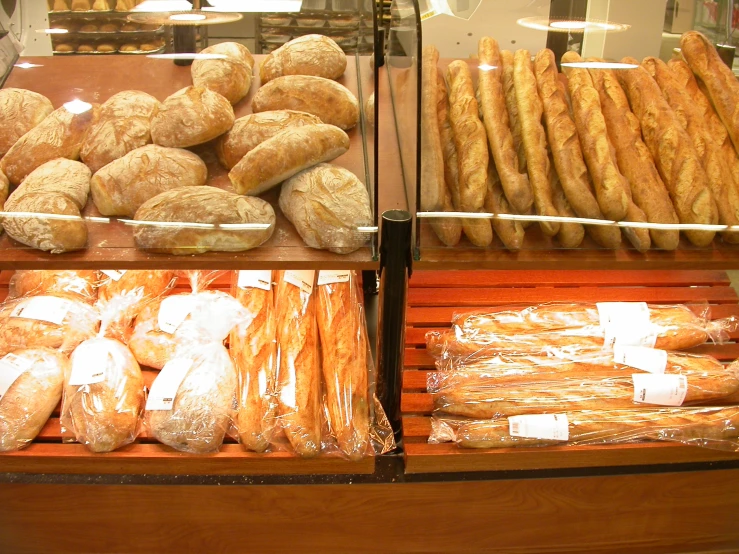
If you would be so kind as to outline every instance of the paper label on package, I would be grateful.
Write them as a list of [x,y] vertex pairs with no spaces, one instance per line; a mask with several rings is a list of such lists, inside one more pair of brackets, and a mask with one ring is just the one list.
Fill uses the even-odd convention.
[[2,399],[11,386],[18,378],[23,373],[33,365],[30,359],[21,357],[11,353],[0,359],[0,399]]
[[668,357],[667,352],[663,350],[638,346],[616,346],[614,349],[614,362],[652,373],[657,374],[663,374],[667,366]]
[[299,288],[305,294],[311,294],[315,277],[315,270],[286,270],[284,276],[285,281]]
[[320,285],[324,285],[338,283],[342,283],[349,282],[350,278],[350,270],[320,270],[317,283],[320,287]]
[[680,375],[664,375],[644,373],[645,374],[633,374],[632,377],[634,385],[634,402],[668,406],[681,406],[686,396],[688,385],[686,376]]
[[40,296],[30,298],[16,306],[12,312],[10,317],[18,317],[48,322],[59,325],[62,324],[71,306],[71,301],[66,299],[49,296]]
[[101,270],[101,272],[110,278],[114,281],[119,281],[123,276],[126,272],[128,270]]
[[110,362],[112,355],[110,351],[102,341],[93,340],[80,344],[75,350],[71,358],[72,366],[69,381],[69,385],[75,386],[88,385],[102,382],[105,378],[106,369]]
[[618,346],[638,346],[653,347],[656,342],[657,335],[655,327],[650,323],[650,312],[647,304],[642,302],[602,302],[596,304],[598,310],[600,325],[604,331],[604,347],[611,348]]
[[238,277],[237,286],[242,289],[251,288],[256,288],[268,291],[271,290],[272,282],[272,270],[243,270],[238,272]]
[[179,388],[182,382],[193,364],[193,360],[186,358],[175,358],[166,363],[152,384],[147,400],[146,406],[145,410],[171,410]]
[[158,324],[160,329],[166,333],[173,334],[185,320],[194,308],[196,298],[192,295],[176,295],[165,298],[161,303],[158,315]]
[[524,415],[509,417],[509,434],[515,437],[534,438],[538,439],[567,441],[569,438],[568,420],[566,414],[535,414],[533,415]]

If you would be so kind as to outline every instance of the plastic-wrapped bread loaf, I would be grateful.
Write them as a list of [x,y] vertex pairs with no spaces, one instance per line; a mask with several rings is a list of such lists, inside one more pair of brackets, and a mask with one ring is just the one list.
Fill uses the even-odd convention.
[[258,452],[263,452],[269,447],[275,433],[277,422],[277,401],[275,394],[277,371],[277,349],[274,307],[274,296],[272,286],[272,271],[239,271],[235,297],[248,312],[249,320],[237,326],[230,333],[230,352],[239,375],[239,405],[236,421],[240,442],[245,448]]
[[278,389],[278,411],[280,424],[295,452],[301,456],[315,456],[321,451],[321,430],[320,397],[321,369],[318,351],[318,333],[315,308],[314,271],[279,271],[276,293],[276,325],[279,348]]
[[68,370],[69,361],[64,355],[50,349],[39,348],[18,350],[0,359],[0,381],[10,384],[8,388],[0,387],[0,451],[9,451],[16,450],[28,445],[38,434],[62,398],[64,377]]
[[260,75],[261,85],[271,80],[284,75],[311,75],[331,79],[338,79],[343,75],[347,64],[346,56],[340,46],[331,38],[323,35],[313,34],[299,37],[289,41],[267,55],[260,67]]
[[65,296],[91,304],[97,299],[98,293],[97,288],[100,277],[99,271],[89,270],[17,270],[10,279],[8,295],[9,299],[32,296],[46,295],[57,296]]
[[325,387],[325,395],[330,431],[335,438],[342,453],[351,459],[358,459],[365,455],[369,446],[369,433],[370,419],[368,389],[367,343],[363,308],[359,301],[356,277],[352,271],[321,271],[318,278],[316,311],[321,343],[322,365]]
[[26,133],[41,123],[54,109],[50,100],[42,95],[28,90],[13,88],[0,89],[0,157],[5,155],[17,141]]
[[251,86],[254,61],[253,57],[247,47],[237,42],[222,42],[203,49],[200,53],[206,55],[215,55],[221,57],[214,59],[197,59],[192,63],[191,72],[194,86],[207,88],[223,96],[232,104],[236,104],[247,95]]

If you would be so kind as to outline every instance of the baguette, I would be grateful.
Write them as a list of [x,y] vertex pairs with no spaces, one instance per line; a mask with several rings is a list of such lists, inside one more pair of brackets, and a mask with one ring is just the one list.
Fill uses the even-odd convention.
[[449,84],[450,121],[458,159],[459,175],[460,205],[464,212],[478,212],[483,208],[485,196],[487,192],[487,175],[489,159],[485,129],[480,119],[470,69],[465,61],[457,60],[448,65],[447,72],[447,80]]
[[702,34],[696,31],[690,31],[683,34],[680,41],[681,51],[693,72],[705,85],[711,100],[718,114],[725,126],[737,152],[739,152],[739,83],[732,71],[721,59],[710,41]]
[[[566,197],[558,176],[550,158],[550,180],[552,191],[553,204],[561,217],[575,218],[576,215],[573,210]],[[579,223],[571,221],[561,222],[557,237],[562,247],[567,248],[577,248],[582,242],[585,233],[583,225]]]
[[[576,127],[571,115],[567,96],[564,85],[560,82],[553,51],[545,48],[537,54],[534,63],[538,91],[543,103],[546,127],[555,168],[566,200],[578,217],[592,219],[604,219],[603,214],[593,193],[589,174],[584,160]],[[597,243],[606,248],[617,248],[621,242],[621,236],[618,228],[591,224],[587,229]]]
[[28,90],[13,88],[0,89],[0,157],[4,156],[21,137],[39,124],[50,114],[54,111],[51,101],[43,95]]
[[443,158],[438,120],[438,50],[432,45],[424,46],[422,65],[421,137],[421,195],[420,202],[421,210],[429,212],[439,211],[443,209],[445,193]]
[[[705,124],[705,120],[686,91],[680,85],[663,61],[653,57],[646,57],[641,64],[658,84],[664,96],[692,140],[696,152],[701,160],[708,179],[708,185],[713,195],[718,211],[720,223],[729,226],[739,225],[739,191],[735,188],[731,171],[719,146]],[[735,243],[739,242],[739,232],[726,232],[722,234],[725,241]]]
[[[617,72],[616,74],[628,97],[633,111],[640,122],[643,137],[656,163],[657,168],[669,192],[679,219],[682,224],[700,225],[714,225],[718,223],[718,211],[711,192],[707,185],[707,178],[689,136],[662,95],[658,85],[649,75],[645,69],[640,67]],[[715,235],[715,230],[689,230],[684,233],[695,246],[706,246],[711,243]],[[623,62],[638,66],[639,62],[632,58],[623,58]]]
[[480,108],[495,166],[508,202],[517,213],[527,213],[532,207],[533,202],[531,186],[526,175],[520,172],[518,161],[512,137],[501,76],[501,59],[498,43],[490,37],[484,37],[479,40],[478,56],[481,69],[478,72]]
[[[619,168],[628,180],[633,201],[644,213],[649,223],[678,224],[679,220],[664,184],[656,168],[649,150],[642,139],[639,121],[631,111],[628,100],[615,75],[612,70],[592,69],[590,73],[599,95],[611,143],[614,147]],[[665,250],[675,250],[679,243],[679,231],[653,229],[649,231],[651,239],[658,248]]]
[[[537,215],[556,218],[559,214],[553,203],[552,191],[550,180],[550,162],[547,152],[547,145],[545,132],[542,124],[543,106],[536,89],[536,80],[532,67],[530,53],[526,50],[518,50],[514,57],[514,75],[515,91],[522,131],[522,140],[526,154],[528,172],[533,192]],[[559,221],[541,221],[540,226],[543,233],[548,236],[555,236],[559,231]]]
[[[513,210],[507,200],[503,190],[502,185],[494,164],[489,164],[488,192],[485,199],[485,210],[498,216],[502,214],[512,214]],[[523,245],[525,230],[521,223],[515,220],[502,219],[496,216],[492,222],[492,226],[506,248],[513,251],[519,251]]]
[[515,90],[514,73],[514,56],[513,52],[506,50],[500,51],[501,71],[501,79],[504,91],[506,105],[513,142],[513,146],[517,154],[519,172],[523,174],[527,175],[527,163],[526,156],[523,144],[521,123],[519,113]]

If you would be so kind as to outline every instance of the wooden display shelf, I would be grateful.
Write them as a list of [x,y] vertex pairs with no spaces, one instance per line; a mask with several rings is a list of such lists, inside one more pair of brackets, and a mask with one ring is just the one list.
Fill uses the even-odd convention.
[[[406,473],[488,471],[618,466],[739,460],[739,454],[672,443],[643,443],[619,445],[527,447],[479,450],[458,448],[455,444],[428,444],[431,427],[432,398],[426,389],[426,373],[435,370],[433,358],[425,350],[425,336],[428,331],[449,329],[453,313],[479,308],[503,310],[512,305],[522,305],[553,301],[571,302],[582,301],[645,301],[653,303],[682,303],[710,307],[710,317],[716,319],[739,315],[738,297],[725,273],[719,271],[417,271],[412,276],[408,293],[401,409],[403,416],[403,427]],[[690,352],[709,354],[726,363],[739,358],[739,331],[731,331],[728,342],[718,345],[709,343],[696,348]],[[724,400],[723,404],[739,404],[739,393]]]

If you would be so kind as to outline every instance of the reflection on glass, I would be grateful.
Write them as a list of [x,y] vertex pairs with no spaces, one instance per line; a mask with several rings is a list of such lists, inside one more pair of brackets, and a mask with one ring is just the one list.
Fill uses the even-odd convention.
[[631,25],[608,21],[588,19],[552,19],[548,17],[535,16],[518,19],[517,24],[524,27],[542,31],[580,33],[586,31],[606,31],[611,32],[624,31],[629,29]]
[[135,7],[133,11],[148,12],[159,12],[182,11],[188,11],[192,9],[192,5],[187,0],[146,0]]
[[93,106],[89,103],[76,99],[71,101],[64,104],[63,107],[68,111],[73,114],[78,115],[90,110]]

